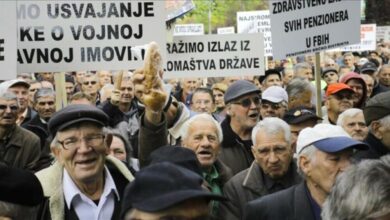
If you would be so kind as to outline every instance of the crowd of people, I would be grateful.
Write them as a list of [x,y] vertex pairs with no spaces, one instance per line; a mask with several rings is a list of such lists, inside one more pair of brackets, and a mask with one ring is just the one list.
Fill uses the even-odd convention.
[[[65,84],[55,84],[54,73],[21,73],[14,79],[0,83],[0,219],[59,219],[193,220],[198,219],[244,220],[267,219],[325,220],[390,219],[390,45],[379,44],[377,51],[346,53],[336,52],[323,53],[321,65],[322,86],[321,91],[322,105],[317,107],[313,56],[297,57],[279,61],[268,58],[266,72],[253,76],[165,79],[155,62],[146,62],[159,56],[156,46],[150,45],[144,68],[128,71],[80,71],[65,73]],[[68,106],[56,110],[56,92],[65,88]]]

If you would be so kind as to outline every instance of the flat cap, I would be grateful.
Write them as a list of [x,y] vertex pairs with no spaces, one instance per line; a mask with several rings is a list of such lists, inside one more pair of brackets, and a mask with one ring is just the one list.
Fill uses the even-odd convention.
[[365,108],[364,107],[363,112],[367,125],[370,125],[372,121],[378,120],[388,115],[390,115],[390,91],[388,91],[376,95],[367,101]]
[[252,83],[246,80],[238,80],[229,86],[225,93],[224,100],[226,104],[227,104],[233,100],[234,100],[245,95],[253,93],[260,93],[260,91],[258,87]]
[[373,63],[372,62],[368,62],[364,64],[361,68],[360,73],[364,73],[363,74],[367,72],[375,72],[377,70],[377,66]]
[[127,185],[122,200],[122,217],[131,207],[146,212],[156,212],[165,210],[190,199],[203,198],[207,200],[226,200],[225,198],[207,190],[202,187],[203,179],[201,176],[187,169],[168,162],[163,162],[159,163],[153,164],[142,169],[135,175],[135,180]]
[[48,123],[48,128],[51,135],[54,136],[57,132],[62,130],[75,124],[82,122],[93,122],[102,126],[107,126],[109,117],[101,110],[96,107],[91,105],[81,104],[71,104],[57,112],[53,114],[51,118]]
[[304,106],[298,106],[298,107],[290,109],[286,113],[283,118],[283,120],[287,122],[289,124],[293,124],[293,125],[302,123],[308,121],[312,120],[315,121],[322,120],[322,118],[318,117],[315,112],[314,109],[311,109]]
[[44,201],[44,197],[43,190],[39,181],[37,177],[32,173],[18,168],[8,167],[4,165],[0,165],[0,201],[3,201],[11,203],[16,204],[27,206],[35,206],[42,203]]

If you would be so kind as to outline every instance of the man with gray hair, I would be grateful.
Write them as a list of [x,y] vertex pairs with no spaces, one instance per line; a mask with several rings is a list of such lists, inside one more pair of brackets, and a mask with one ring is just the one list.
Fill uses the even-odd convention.
[[365,141],[370,147],[368,151],[360,151],[355,154],[355,158],[359,160],[364,159],[377,159],[387,154],[390,154],[390,91],[384,92],[377,95],[372,98],[367,102],[366,106],[363,110],[363,112],[366,122],[369,127],[369,132],[367,137]]
[[245,215],[245,220],[257,219],[268,220],[274,219],[285,220],[293,218],[298,219],[312,220],[321,219],[321,208],[333,185],[337,176],[349,166],[354,148],[366,149],[367,145],[352,139],[341,127],[328,124],[318,124],[312,128],[306,128],[301,131],[298,137],[296,153],[297,153],[297,162],[298,168],[305,181],[300,184],[270,195],[265,196],[257,200],[247,203]]
[[309,108],[314,108],[313,103],[315,96],[315,90],[311,83],[301,77],[296,77],[290,81],[286,88],[286,91],[288,95],[288,109],[297,108],[295,107],[303,106]]
[[17,125],[16,122],[18,116],[19,106],[18,98],[13,92],[3,91],[0,95],[0,163],[6,164],[7,166],[19,168],[31,171],[35,171],[37,167],[37,162],[39,159],[41,153],[40,142],[39,138],[31,132]]
[[390,176],[390,155],[386,155],[377,160],[366,160],[353,166],[348,169],[338,177],[332,190],[332,191],[325,201],[321,215],[323,220],[346,220],[369,219],[385,220],[390,218],[390,186],[389,182]]
[[309,81],[315,80],[314,79],[312,67],[310,64],[306,63],[297,63],[294,67],[294,76],[297,77],[302,77]]
[[290,129],[287,123],[280,119],[275,117],[268,117],[258,123],[252,130],[252,141],[253,143],[252,150],[255,160],[249,168],[239,173],[226,183],[223,191],[225,196],[231,201],[222,204],[220,212],[220,219],[229,220],[238,220],[242,218],[245,206],[248,202],[261,197],[278,191],[299,183],[302,180],[296,171],[296,165],[293,160],[293,151],[290,140]]
[[365,122],[365,121],[362,109],[352,108],[346,110],[342,113],[339,116],[337,120],[337,125],[342,127],[352,138],[358,141],[364,141],[367,136],[368,132],[368,128]]

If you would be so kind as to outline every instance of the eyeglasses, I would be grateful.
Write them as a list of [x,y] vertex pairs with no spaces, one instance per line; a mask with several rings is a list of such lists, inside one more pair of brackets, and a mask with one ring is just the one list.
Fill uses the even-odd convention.
[[13,110],[13,112],[18,110],[18,106],[14,105],[9,105],[11,106],[7,105],[0,105],[0,111],[4,111],[9,107],[12,112]]
[[257,97],[248,98],[240,100],[241,101],[234,102],[231,104],[238,104],[246,108],[250,107],[252,102],[257,106],[260,105],[261,101],[260,103],[260,97],[259,97],[255,96]]
[[94,85],[98,82],[96,81],[84,81],[83,84],[86,85],[90,85],[88,84],[93,85]]
[[267,103],[263,102],[261,105],[261,108],[267,109],[270,108],[273,110],[277,110],[281,108],[281,105],[276,103]]
[[60,143],[64,149],[69,150],[74,149],[78,146],[79,146],[80,141],[83,139],[87,146],[95,147],[99,146],[102,144],[105,137],[105,135],[101,134],[94,134],[96,135],[91,135],[80,139],[75,137],[71,137],[61,141],[58,140],[58,143]]

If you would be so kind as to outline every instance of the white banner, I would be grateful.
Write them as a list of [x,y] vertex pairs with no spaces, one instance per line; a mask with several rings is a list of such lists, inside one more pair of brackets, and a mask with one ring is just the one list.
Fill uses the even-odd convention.
[[165,18],[164,1],[153,0],[113,1],[18,1],[17,11],[18,21],[18,52],[19,72],[46,72],[111,69],[109,70],[132,69],[137,68],[143,65],[143,59],[145,52],[145,45],[152,41],[156,41],[161,46],[166,44]]
[[269,10],[270,10],[273,51],[274,58],[283,59],[290,56],[296,56],[332,49],[358,43],[360,42],[360,1],[342,0],[321,0],[317,1],[305,0],[300,1],[296,0],[274,0],[269,2]]
[[16,15],[16,1],[1,1],[0,4],[0,70],[1,68],[0,80],[7,80],[16,78],[17,68],[17,57],[16,53],[17,41],[16,42],[17,36],[17,31],[16,24],[17,26]]
[[173,35],[175,36],[179,36],[196,35],[203,35],[204,33],[204,25],[202,24],[177,24],[176,26],[175,24]]
[[217,28],[217,34],[234,34],[235,32],[235,31],[234,27],[224,27],[222,28]]
[[265,50],[264,52],[265,56],[272,56],[272,44],[271,31],[270,14],[268,10],[263,10],[261,11],[253,11],[241,12],[237,12],[237,33],[263,33],[264,39]]
[[377,33],[376,37],[377,41],[383,41],[387,42],[390,41],[390,26],[377,26],[376,29],[377,27],[377,32],[375,33]]
[[363,24],[365,25],[361,25],[361,39],[360,44],[356,44],[341,48],[339,49],[342,51],[359,51],[376,50],[376,24]]
[[240,34],[218,35],[187,36],[175,37],[172,43],[167,44],[167,54],[168,60],[166,64],[164,78],[206,77],[238,76],[239,75],[264,75],[264,58],[263,54],[264,48],[264,43],[262,33],[257,34]]

